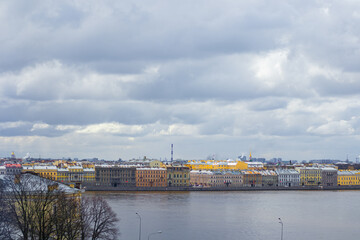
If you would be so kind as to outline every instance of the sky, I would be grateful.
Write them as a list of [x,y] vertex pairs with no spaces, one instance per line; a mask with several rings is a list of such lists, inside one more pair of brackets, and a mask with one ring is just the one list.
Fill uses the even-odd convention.
[[0,7],[0,156],[7,157],[13,150],[18,158],[28,154],[33,157],[56,158],[69,157],[74,158],[127,159],[144,157],[170,159],[170,146],[174,143],[174,159],[205,159],[210,156],[220,159],[235,158],[241,154],[267,158],[280,157],[289,160],[331,159],[354,160],[360,153],[360,1],[294,1],[184,0],[180,1],[88,0],[2,0]]

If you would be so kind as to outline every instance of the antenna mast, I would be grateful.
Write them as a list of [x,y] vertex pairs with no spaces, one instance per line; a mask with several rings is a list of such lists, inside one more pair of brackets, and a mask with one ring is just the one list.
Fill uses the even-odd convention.
[[171,144],[171,162],[173,162],[173,144]]

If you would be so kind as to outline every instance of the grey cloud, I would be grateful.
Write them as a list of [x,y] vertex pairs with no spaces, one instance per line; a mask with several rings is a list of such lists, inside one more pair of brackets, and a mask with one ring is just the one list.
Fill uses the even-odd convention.
[[0,111],[8,114],[0,115],[0,122],[24,121],[29,122],[43,122],[52,125],[64,124],[65,125],[82,125],[95,124],[105,122],[117,122],[125,124],[148,124],[157,122],[170,124],[175,123],[198,123],[206,120],[206,111],[210,111],[208,105],[205,110],[201,104],[190,106],[190,103],[169,105],[170,106],[148,102],[118,101],[102,101],[80,100],[69,100],[67,101],[47,101],[43,102],[31,101],[5,101],[0,106]]
[[[119,60],[125,61],[134,60],[145,60],[168,59],[192,57],[206,57],[213,54],[256,51],[265,50],[276,47],[277,43],[276,38],[286,26],[288,15],[281,15],[272,13],[271,8],[266,5],[260,6],[263,10],[260,15],[257,3],[245,5],[237,2],[227,2],[226,4],[206,3],[209,12],[202,10],[203,6],[192,3],[178,5],[166,4],[158,5],[143,3],[138,5],[129,0],[121,3],[108,2],[108,5],[102,5],[92,2],[85,4],[78,4],[67,2],[48,4],[39,2],[28,7],[22,11],[16,10],[17,3],[13,3],[13,7],[8,9],[7,18],[16,19],[14,27],[18,32],[8,31],[9,36],[3,45],[4,53],[0,59],[1,66],[13,67],[17,65],[22,67],[30,62],[39,62],[54,59],[76,63],[89,63]],[[229,7],[237,10],[229,12]],[[16,37],[16,41],[9,40]]]
[[352,95],[359,95],[360,93],[360,82],[356,79],[348,79],[346,75],[347,74],[344,74],[337,77],[341,78],[339,79],[328,78],[324,76],[319,76],[313,79],[313,86],[314,88],[320,95],[325,96],[331,96]]
[[289,100],[288,99],[278,98],[262,98],[253,101],[249,103],[249,107],[251,110],[260,111],[264,111],[273,110],[286,107]]
[[[128,0],[119,2],[110,0],[52,1],[19,1],[1,1],[0,28],[0,53],[0,119],[0,145],[4,148],[20,148],[24,151],[53,151],[58,146],[58,154],[77,155],[101,155],[111,158],[147,155],[163,156],[171,141],[184,148],[183,157],[204,157],[215,152],[222,156],[235,156],[253,147],[254,151],[269,156],[273,153],[284,157],[289,156],[304,157],[319,156],[326,151],[339,157],[343,151],[356,152],[358,148],[354,144],[359,133],[358,79],[359,73],[359,3],[352,1],[332,2],[276,1],[271,3],[264,1],[183,1],[178,3],[161,1],[139,2]],[[341,136],[342,129],[350,129],[348,137],[352,142]],[[74,125],[74,128],[57,128],[58,125]],[[336,145],[341,139],[342,145]]]
[[338,2],[320,2],[312,5],[306,8],[299,8],[299,10],[293,19],[293,23],[292,28],[287,30],[290,36],[288,45],[295,49],[299,49],[302,53],[307,55],[313,60],[321,65],[328,65],[351,72],[360,70],[358,64],[355,64],[360,61],[359,54],[359,46],[358,37],[360,33],[358,27],[360,20],[357,9],[359,9],[359,2],[349,1],[345,4]]
[[[75,101],[53,102],[31,102],[23,104],[16,103],[6,106],[0,106],[0,110],[10,114],[0,116],[1,121],[32,121],[30,122],[42,121],[49,124],[71,124],[76,125],[87,124],[91,124],[110,121],[116,121],[124,123],[138,124],[156,121],[158,119],[154,112],[142,105],[138,105],[133,103],[119,102],[107,102],[85,101]],[[156,107],[151,109],[156,111]]]
[[[11,126],[8,121],[9,126],[4,126],[4,123],[0,128],[0,135],[3,136],[9,137],[18,136],[37,136],[54,137],[58,137],[70,132],[71,132],[70,129],[66,129],[60,130],[55,127],[57,126],[52,126],[45,124],[39,123],[23,122],[20,124],[15,124]],[[41,127],[36,127],[36,126],[40,126]]]

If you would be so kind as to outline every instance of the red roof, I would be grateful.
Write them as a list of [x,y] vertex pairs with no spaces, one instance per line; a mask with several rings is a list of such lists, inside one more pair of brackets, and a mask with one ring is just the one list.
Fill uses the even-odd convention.
[[6,167],[14,167],[21,168],[22,167],[21,164],[5,164]]

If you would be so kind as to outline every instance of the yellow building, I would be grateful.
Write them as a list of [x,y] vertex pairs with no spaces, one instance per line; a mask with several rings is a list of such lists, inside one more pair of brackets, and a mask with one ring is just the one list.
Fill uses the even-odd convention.
[[149,163],[151,169],[152,168],[165,168],[165,164],[158,160],[154,160]]
[[360,185],[360,172],[358,171],[338,171],[338,178],[337,176],[338,181],[338,185],[341,186],[349,186]]
[[95,182],[95,167],[93,164],[93,167],[89,166],[85,168],[83,165],[83,182]]
[[22,172],[26,173],[27,172],[31,173],[35,173],[44,178],[50,179],[56,181],[57,181],[57,168],[56,166],[48,165],[35,165],[31,166],[23,166]]
[[67,168],[58,168],[57,180],[60,182],[68,182],[69,180],[69,172]]
[[316,186],[321,185],[322,179],[322,174],[321,168],[313,167],[304,167],[300,168],[296,168],[296,169],[300,174],[300,184],[304,186]]
[[193,170],[214,171],[235,171],[244,170],[248,169],[248,164],[242,161],[224,160],[221,161],[217,160],[192,160],[185,164],[185,166],[186,166]]
[[69,182],[73,182],[80,183],[83,181],[83,167],[78,165],[74,165],[72,166],[68,166],[69,176]]
[[188,167],[184,166],[168,166],[166,167],[167,175],[167,185],[170,187],[182,187],[189,186],[190,184],[190,170]]

